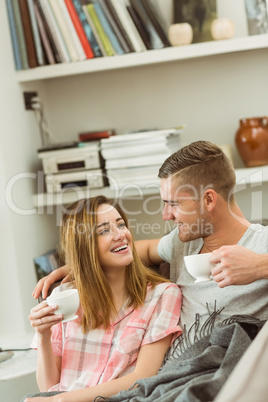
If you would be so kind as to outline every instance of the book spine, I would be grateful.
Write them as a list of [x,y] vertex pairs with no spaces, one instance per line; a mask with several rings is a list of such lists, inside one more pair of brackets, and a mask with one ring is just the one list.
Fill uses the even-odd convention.
[[71,60],[71,59],[59,28],[57,22],[51,9],[50,4],[47,0],[39,0],[42,9],[47,21],[50,30],[55,42],[55,44],[59,53],[61,61],[63,63],[72,61]]
[[76,48],[78,55],[80,61],[84,60],[87,58],[76,30],[74,26],[71,18],[64,0],[57,0],[58,4],[60,8],[64,19],[71,35]]
[[142,40],[130,16],[128,12],[125,4],[123,0],[111,0],[112,5],[113,5],[115,10],[119,17],[123,26],[127,33],[132,43],[133,47],[136,52],[139,52],[147,50],[145,45]]
[[9,21],[9,25],[12,43],[13,52],[16,70],[20,70],[22,69],[22,65],[20,53],[19,45],[16,27],[15,21],[13,8],[11,0],[6,0],[8,16]]
[[[142,3],[149,17],[157,32],[165,47],[171,46],[164,28],[164,23],[161,21],[159,13],[158,14],[153,4],[149,1],[151,0],[141,0]],[[177,3],[176,1],[173,3]]]
[[38,8],[40,17],[43,23],[44,29],[45,27],[45,32],[52,50],[54,58],[56,62],[57,63],[61,63],[62,61],[55,42],[52,34],[49,27],[48,22],[41,6],[40,0],[34,0],[34,4],[36,4],[37,8]]
[[160,38],[152,22],[150,17],[145,9],[143,5],[143,2],[139,0],[130,0],[130,3],[133,8],[136,12],[136,13],[139,17],[141,22],[147,31],[149,35],[149,39],[151,46],[152,49],[160,49],[164,47],[164,44]]
[[129,37],[124,27],[121,22],[120,18],[119,18],[117,13],[111,1],[112,0],[106,0],[105,3],[111,14],[120,31],[126,42],[130,52],[135,52],[135,50]]
[[101,51],[99,47],[93,32],[91,28],[83,11],[82,6],[80,2],[80,0],[72,0],[78,16],[80,20],[87,38],[87,39],[91,46],[94,53],[95,57],[101,57],[102,55]]
[[75,9],[73,2],[70,0],[64,0],[67,7],[69,13],[74,25],[80,40],[86,55],[87,59],[93,58],[94,57],[94,53],[88,41],[82,25],[78,16]]
[[131,51],[131,50],[120,29],[117,23],[117,22],[113,16],[110,9],[109,8],[106,0],[98,0],[108,21],[109,21],[110,25],[112,28],[125,53],[127,53]]
[[31,25],[31,23],[28,9],[27,0],[19,0],[19,4],[21,16],[23,30],[25,39],[27,54],[29,66],[31,68],[37,67],[38,65],[33,36]]
[[68,50],[70,57],[72,61],[78,61],[79,59],[78,53],[75,46],[71,35],[68,29],[68,27],[62,14],[61,9],[57,0],[46,0],[50,2],[50,6],[53,12],[59,28]]
[[100,39],[101,40],[107,56],[113,56],[115,53],[113,48],[108,37],[105,32],[101,24],[95,9],[95,4],[89,4],[86,6],[87,8],[90,16],[98,34]]
[[21,58],[22,66],[23,69],[28,69],[29,67],[27,53],[25,40],[20,11],[19,4],[17,0],[12,0],[13,9],[14,13],[14,17],[16,26],[16,30],[18,35],[18,40]]
[[135,9],[131,6],[127,6],[127,9],[138,31],[145,45],[148,50],[153,49],[153,47],[150,40],[150,37],[146,28],[144,25]]
[[117,54],[121,55],[125,53],[113,30],[112,29],[108,20],[103,10],[101,4],[97,1],[99,0],[95,0],[94,7],[101,24],[105,32],[109,39],[114,50]]
[[33,35],[37,59],[39,65],[44,65],[45,63],[44,55],[40,36],[38,29],[36,18],[34,10],[33,0],[27,0],[28,7],[31,23]]
[[40,9],[35,1],[33,5],[34,6],[34,10],[38,28],[40,36],[43,46],[47,59],[48,63],[51,64],[55,64],[56,62],[53,51],[51,45],[42,17],[40,13]]
[[89,24],[90,25],[95,37],[103,56],[107,56],[107,54],[104,47],[102,42],[99,36],[95,26],[92,20],[86,5],[82,5],[82,8],[85,15]]

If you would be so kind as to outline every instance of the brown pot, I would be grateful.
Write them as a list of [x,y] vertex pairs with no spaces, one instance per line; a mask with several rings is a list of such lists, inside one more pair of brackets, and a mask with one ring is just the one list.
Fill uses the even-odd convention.
[[258,117],[254,118],[240,119],[240,126],[236,134],[235,141],[239,152],[242,159],[247,167],[250,167],[266,165],[268,164],[268,117]]

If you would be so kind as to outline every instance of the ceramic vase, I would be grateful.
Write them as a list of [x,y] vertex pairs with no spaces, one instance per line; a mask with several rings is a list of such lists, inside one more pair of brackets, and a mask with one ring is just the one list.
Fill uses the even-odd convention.
[[235,142],[240,155],[246,166],[250,167],[266,165],[268,164],[268,117],[256,117],[252,118],[240,119],[240,126],[236,133]]

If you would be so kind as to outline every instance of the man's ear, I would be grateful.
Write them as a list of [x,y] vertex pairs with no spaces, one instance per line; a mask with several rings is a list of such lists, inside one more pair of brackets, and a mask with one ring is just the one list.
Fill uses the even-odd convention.
[[204,204],[208,212],[211,212],[215,207],[217,200],[218,196],[216,192],[212,189],[208,189],[203,193]]

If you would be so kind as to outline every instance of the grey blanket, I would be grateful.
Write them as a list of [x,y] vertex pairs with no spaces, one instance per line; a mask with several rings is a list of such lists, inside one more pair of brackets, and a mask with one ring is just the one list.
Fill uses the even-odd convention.
[[222,323],[212,328],[209,334],[198,339],[194,344],[189,346],[186,350],[174,357],[169,359],[157,375],[137,381],[138,386],[126,391],[122,391],[116,395],[109,398],[97,397],[96,401],[124,402],[128,401],[135,402],[145,401],[150,402],[208,402],[213,401],[229,375],[249,345],[263,323],[257,321],[246,320],[246,322],[222,324]]

